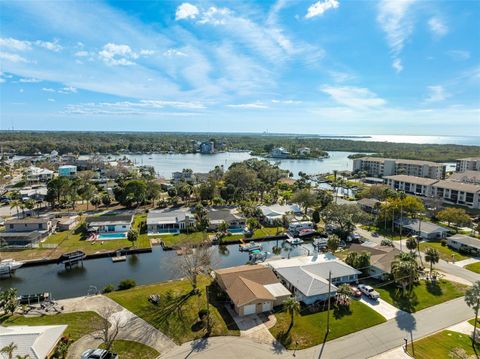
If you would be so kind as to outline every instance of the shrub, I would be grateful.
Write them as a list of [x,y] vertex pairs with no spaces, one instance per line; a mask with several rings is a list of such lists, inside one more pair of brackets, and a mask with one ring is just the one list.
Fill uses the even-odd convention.
[[106,285],[103,289],[102,292],[103,293],[109,293],[114,291],[115,289],[113,285],[111,284]]
[[121,281],[120,282],[118,286],[118,290],[124,290],[132,288],[136,286],[136,282],[132,279],[125,279]]
[[447,244],[447,240],[446,239],[442,239],[441,242],[441,246],[446,246]]

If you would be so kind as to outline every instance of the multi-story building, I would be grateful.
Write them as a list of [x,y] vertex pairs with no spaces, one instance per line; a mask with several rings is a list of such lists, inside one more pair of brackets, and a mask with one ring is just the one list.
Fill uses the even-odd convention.
[[473,171],[480,171],[480,157],[468,157],[470,158],[457,159],[456,162],[456,171],[458,172]]
[[441,199],[444,203],[465,206],[471,208],[480,208],[480,184],[464,183],[453,180],[436,180],[412,176],[398,175],[384,177],[386,184],[395,189],[411,194],[420,196],[437,198]]
[[53,177],[54,172],[48,169],[31,166],[32,167],[29,167],[26,173],[26,178],[29,183],[40,182],[46,182],[52,179]]
[[271,152],[271,157],[276,158],[288,158],[290,155],[289,151],[282,147],[277,147],[279,148],[274,148]]
[[205,141],[207,142],[203,142],[199,145],[200,153],[205,154],[212,154],[215,152],[215,148],[214,143],[213,141]]
[[62,165],[64,166],[59,166],[58,170],[59,176],[64,177],[72,177],[76,175],[77,171],[77,166],[71,165]]
[[353,160],[353,172],[364,171],[370,176],[374,176],[379,177],[397,175],[405,175],[436,179],[442,179],[445,177],[446,167],[444,164],[427,161],[382,158],[374,157],[364,157]]

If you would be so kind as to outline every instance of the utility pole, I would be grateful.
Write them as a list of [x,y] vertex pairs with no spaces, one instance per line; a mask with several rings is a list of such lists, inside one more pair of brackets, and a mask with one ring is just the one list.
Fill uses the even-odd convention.
[[330,330],[330,305],[331,287],[331,271],[329,271],[328,291],[328,298],[327,309],[328,307],[327,316],[327,329],[326,333],[328,334]]

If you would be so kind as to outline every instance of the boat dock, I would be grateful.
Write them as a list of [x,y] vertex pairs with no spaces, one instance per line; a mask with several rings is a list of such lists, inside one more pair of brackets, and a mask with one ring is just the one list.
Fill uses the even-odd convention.
[[82,251],[73,251],[75,252],[66,253],[62,255],[59,259],[58,264],[64,264],[66,268],[70,268],[74,265],[79,265],[77,264],[81,263],[83,268],[83,261],[86,257],[86,254]]

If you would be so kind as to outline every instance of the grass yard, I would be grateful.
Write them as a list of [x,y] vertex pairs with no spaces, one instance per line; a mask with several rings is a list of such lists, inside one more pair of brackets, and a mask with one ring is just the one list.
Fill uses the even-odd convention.
[[[233,320],[224,307],[223,302],[219,300],[219,293],[208,277],[200,277],[198,287],[202,295],[192,295],[190,282],[186,280],[180,280],[145,286],[141,286],[128,290],[109,293],[108,296],[152,325],[174,340],[178,344],[186,342],[202,337],[206,331],[198,322],[198,313],[200,309],[206,309],[206,287],[209,291],[210,307],[212,326],[211,336],[232,335],[239,335],[239,331]],[[157,293],[161,298],[158,305],[153,304],[148,301],[148,296]]]
[[[146,359],[153,359],[157,358],[160,354],[154,349],[148,346],[138,342],[126,340],[115,340],[110,350],[115,353],[118,354],[119,358],[126,359],[139,359],[137,358]],[[106,347],[102,344],[100,347],[102,349]]]
[[480,273],[480,262],[476,262],[465,266],[464,268],[474,272],[476,273]]
[[[275,227],[264,227],[254,231],[254,233],[252,237],[253,239],[257,238],[261,238],[269,236],[276,236],[277,234],[277,228]],[[227,243],[231,241],[237,241],[245,237],[244,235],[227,235],[222,239],[223,243]],[[285,231],[283,227],[279,227],[278,231],[278,235],[282,235]]]
[[182,233],[175,235],[164,235],[159,237],[163,242],[166,247],[180,247],[187,244],[192,243],[200,243],[208,239],[208,234],[205,232],[193,232],[188,234]]
[[[325,339],[327,311],[318,312],[311,314],[305,313],[296,315],[294,324],[289,333],[287,333],[290,322],[290,315],[284,311],[280,311],[275,314],[277,318],[277,324],[270,329],[272,335],[276,338],[288,349],[302,349],[311,347],[322,343]],[[352,300],[349,311],[332,310],[330,320],[330,333],[326,340],[331,340],[372,326],[380,324],[386,321],[384,317],[359,301]]]
[[426,248],[430,247],[431,248],[437,249],[440,255],[440,258],[446,261],[452,262],[452,254],[454,257],[455,261],[457,261],[467,259],[471,257],[464,255],[463,255],[447,246],[442,246],[440,240],[433,240],[435,241],[421,242],[420,245],[420,250],[425,253]]
[[34,317],[27,317],[16,315],[7,317],[5,316],[0,318],[1,324],[5,326],[22,325],[59,325],[64,324],[68,326],[64,334],[70,338],[73,341],[77,340],[83,336],[88,334],[94,330],[95,325],[91,324],[97,322],[100,326],[101,320],[99,315],[94,312],[89,311],[85,312],[64,313],[53,315],[49,315]]
[[375,286],[382,299],[402,310],[409,312],[415,312],[444,302],[463,296],[467,286],[457,283],[444,280],[439,280],[436,285],[422,280],[419,285],[415,285],[411,295],[406,297],[401,296],[401,289],[392,284],[382,287],[378,287]]
[[[453,358],[457,356],[450,356],[451,350],[455,348],[461,348],[469,355],[475,356],[476,353],[480,353],[480,345],[476,345],[476,352],[474,349],[471,338],[467,335],[447,330],[445,330],[438,333],[414,342],[414,354],[416,359],[447,358]],[[412,348],[410,344],[408,347],[408,354],[413,355]]]

